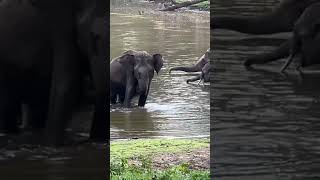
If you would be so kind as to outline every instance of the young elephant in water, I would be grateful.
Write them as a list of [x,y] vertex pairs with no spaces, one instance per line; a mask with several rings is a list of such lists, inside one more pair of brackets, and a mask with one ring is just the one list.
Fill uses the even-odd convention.
[[138,106],[144,106],[149,92],[151,81],[154,75],[154,71],[159,72],[163,65],[163,59],[161,54],[155,54],[151,55],[144,51],[136,51],[130,50],[125,52],[119,57],[111,61],[110,66],[110,99],[112,104],[116,104],[118,96],[120,101],[125,107],[129,107],[131,101],[134,96],[139,96]]
[[[187,83],[196,81],[197,80],[206,80],[203,82],[209,82],[209,77],[210,65],[209,60],[210,62],[210,57],[209,57],[211,52],[209,47],[209,49],[207,49],[206,53],[200,57],[196,64],[189,66],[183,66],[175,67],[171,68],[169,72],[171,73],[171,71],[176,71],[193,72],[202,72],[202,74],[195,77],[187,80]],[[205,68],[206,64],[208,66]]]
[[189,66],[180,66],[171,68],[169,72],[171,73],[171,71],[176,71],[193,72],[200,72],[205,65],[206,64],[209,62],[209,58],[210,48],[209,48],[204,55],[200,57],[198,61],[197,60],[196,64]]
[[295,57],[300,53],[300,63],[298,66],[298,68],[320,63],[319,59],[320,57],[320,47],[319,49],[320,41],[320,3],[316,3],[306,9],[301,16],[297,21],[294,27],[293,33],[293,37],[291,39],[291,43],[290,54],[284,66],[282,67],[281,72],[285,71]]

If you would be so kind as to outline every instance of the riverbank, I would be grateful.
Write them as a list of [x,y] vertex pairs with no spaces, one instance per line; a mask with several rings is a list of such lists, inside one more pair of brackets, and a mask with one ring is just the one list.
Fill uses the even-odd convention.
[[143,179],[209,179],[209,168],[210,154],[209,145],[210,143],[208,138],[202,138],[200,139],[150,139],[128,140],[115,141],[111,142],[110,150],[111,160],[110,164],[111,166],[111,179],[113,180],[124,179],[129,180],[134,178]]
[[[127,14],[144,16],[147,15],[153,15],[160,16],[166,15],[187,16],[194,16],[207,18],[207,21],[210,22],[209,20],[210,16],[210,5],[209,1],[190,6],[186,8],[181,8],[174,11],[161,11],[161,9],[165,8],[165,7],[170,5],[170,2],[166,2],[169,0],[157,0],[153,1],[143,0],[118,0],[116,1],[111,1],[111,12],[114,13],[123,13]],[[180,3],[187,0],[177,0],[174,2]]]
[[[204,11],[210,11],[210,3],[209,1],[205,1],[196,4],[181,8],[174,10],[177,11],[189,10]],[[167,8],[165,7],[171,6],[177,4],[183,3],[191,0],[148,0],[149,2],[153,2],[157,4],[161,4],[164,6],[161,8]]]

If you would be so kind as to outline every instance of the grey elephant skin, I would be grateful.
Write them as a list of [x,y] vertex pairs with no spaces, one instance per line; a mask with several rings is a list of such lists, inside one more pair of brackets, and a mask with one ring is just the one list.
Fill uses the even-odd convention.
[[305,9],[305,10],[295,24],[292,37],[290,41],[290,54],[285,64],[280,71],[285,71],[295,57],[298,57],[299,61],[298,68],[320,63],[319,59],[320,57],[320,2],[312,5]]
[[[249,34],[270,34],[284,32],[292,32],[296,23],[306,9],[319,1],[320,0],[282,0],[271,12],[255,17],[249,17],[227,16],[211,16],[211,24],[210,26],[212,30],[217,29],[227,29]],[[281,44],[278,48],[277,48],[271,52],[257,55],[250,57],[245,61],[244,65],[249,66],[253,64],[262,64],[283,58],[288,57],[292,41],[291,39]]]
[[131,100],[135,96],[139,96],[138,106],[144,106],[146,103],[147,97],[149,93],[151,81],[154,76],[154,70],[158,74],[161,69],[163,65],[163,59],[161,54],[155,54],[151,55],[144,51],[136,51],[130,50],[125,52],[119,57],[112,60],[110,64],[110,102],[113,104],[117,103],[118,98],[120,102],[126,107],[130,107]]
[[94,85],[95,93],[95,111],[90,134],[91,139],[106,141],[108,128],[106,104],[108,100],[107,76],[108,70],[106,65],[109,33],[106,13],[110,3],[103,0],[71,0],[67,1],[57,0],[34,0],[26,1],[13,0],[0,2],[0,123],[1,131],[11,132],[17,130],[17,121],[21,119],[22,103],[26,106],[29,121],[43,130],[44,134],[44,143],[50,145],[59,145],[63,144],[65,125],[80,97],[81,88],[84,76],[90,76]]
[[172,71],[176,71],[193,72],[200,72],[202,73],[193,78],[191,78],[186,81],[187,83],[192,82],[199,80],[204,80],[204,82],[208,82],[210,81],[209,77],[209,73],[212,69],[212,67],[210,65],[210,54],[211,52],[210,47],[198,60],[196,63],[190,66],[182,66],[174,67],[169,70],[170,74]]

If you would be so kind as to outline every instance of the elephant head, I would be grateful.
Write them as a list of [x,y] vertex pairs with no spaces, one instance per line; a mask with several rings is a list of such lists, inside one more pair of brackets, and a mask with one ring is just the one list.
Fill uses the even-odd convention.
[[154,70],[158,74],[163,65],[163,59],[161,54],[155,54],[151,55],[148,53],[144,51],[137,51],[129,50],[131,51],[126,51],[119,59],[119,63],[123,65],[127,71],[127,80],[131,79],[133,88],[135,88],[135,93],[133,94],[137,94],[140,95],[138,106],[144,106],[146,101],[147,96],[149,92],[150,86],[151,81],[154,76]]

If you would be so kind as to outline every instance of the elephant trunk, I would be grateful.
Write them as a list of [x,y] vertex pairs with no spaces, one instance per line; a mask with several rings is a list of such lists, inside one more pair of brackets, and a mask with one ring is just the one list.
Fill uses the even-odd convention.
[[149,79],[141,79],[139,80],[138,81],[138,91],[137,89],[138,94],[143,95],[147,96],[146,95],[148,94],[149,88]]
[[139,80],[139,89],[138,94],[139,92],[140,96],[138,103],[138,106],[142,107],[146,104],[146,100],[149,92],[150,84],[150,80],[148,79],[144,80]]
[[169,74],[170,73],[173,71],[177,71],[192,72],[199,72],[201,69],[201,67],[195,65],[193,66],[186,66],[174,67],[169,70]]
[[238,17],[234,16],[224,17],[212,17],[211,20],[211,29],[228,29],[244,33],[251,34],[270,34],[280,32],[288,32],[292,30],[292,26],[293,26],[290,21],[290,23],[282,23],[287,21],[282,21],[281,17],[282,16],[275,13],[271,13],[269,14],[257,17]]

